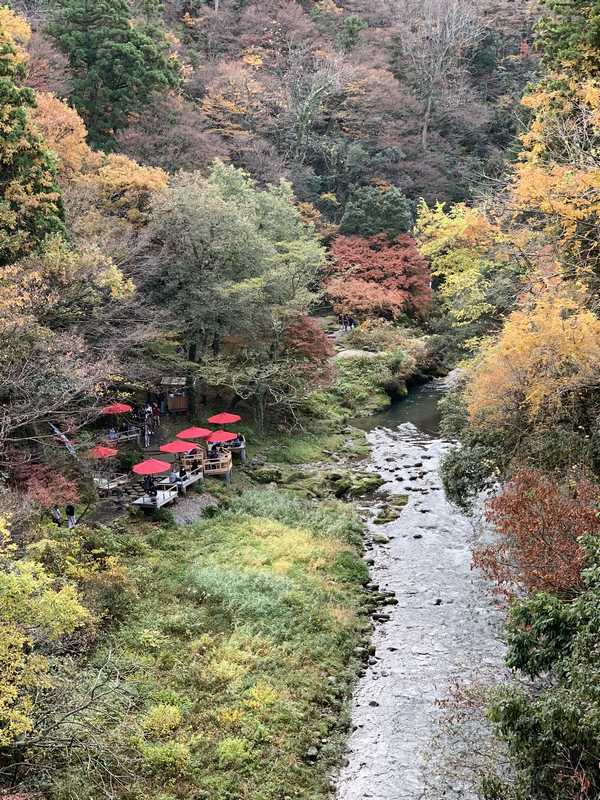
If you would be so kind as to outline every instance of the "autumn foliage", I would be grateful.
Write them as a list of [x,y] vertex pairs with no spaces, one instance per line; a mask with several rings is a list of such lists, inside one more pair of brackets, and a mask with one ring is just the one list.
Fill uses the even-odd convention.
[[313,319],[303,316],[289,322],[284,333],[285,349],[294,359],[296,363],[310,373],[312,380],[318,382],[326,380],[330,377],[331,371],[329,360],[334,355],[334,348],[332,343],[328,338],[319,324]]
[[581,396],[597,383],[597,377],[600,372],[600,320],[582,304],[581,299],[558,292],[543,294],[532,307],[516,310],[509,317],[497,341],[483,350],[479,360],[474,367],[466,395],[471,420],[478,424],[484,423],[500,427],[516,419],[533,422],[547,419],[570,403],[575,404]]
[[517,589],[524,589],[531,592],[544,591],[567,597],[582,588],[581,573],[586,555],[578,540],[585,534],[600,534],[600,521],[597,510],[600,488],[587,480],[574,481],[563,487],[552,477],[535,470],[521,470],[505,487],[502,493],[487,503],[486,519],[492,523],[499,537],[496,543],[481,548],[475,553],[474,563],[507,594],[512,594]]
[[419,252],[414,239],[407,235],[400,235],[390,242],[385,234],[370,237],[350,236],[339,236],[334,240],[331,250],[333,265],[330,276],[325,285],[326,292],[332,299],[338,312],[353,313],[361,317],[376,316],[387,318],[395,318],[403,314],[420,317],[427,311],[431,300],[430,275],[428,263]]
[[23,472],[20,482],[24,487],[26,496],[42,508],[47,509],[55,505],[61,506],[70,503],[76,503],[79,499],[79,493],[76,483],[47,465],[30,465]]

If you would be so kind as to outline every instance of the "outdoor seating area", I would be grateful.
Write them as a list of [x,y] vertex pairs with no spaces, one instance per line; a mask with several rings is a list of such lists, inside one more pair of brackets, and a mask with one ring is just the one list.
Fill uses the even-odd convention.
[[[145,511],[156,510],[173,503],[189,489],[206,478],[223,478],[226,484],[230,484],[233,467],[233,454],[237,456],[241,463],[245,463],[246,441],[242,434],[220,428],[215,429],[193,426],[177,432],[174,440],[160,445],[157,449],[152,448],[145,431],[143,443],[148,457],[132,467],[132,475],[119,474],[106,466],[119,455],[117,444],[141,439],[141,429],[131,423],[118,430],[116,426],[110,429],[104,443],[100,443],[89,451],[89,458],[104,462],[105,468],[93,476],[94,483],[99,493],[116,495],[120,502]],[[207,419],[210,425],[233,425],[241,420],[241,416],[227,412],[222,412]],[[134,413],[133,407],[126,403],[114,403],[102,409],[102,414],[115,416]],[[136,490],[135,475],[142,478],[142,493]],[[170,460],[165,460],[163,454],[168,456]]]
[[232,469],[232,457],[231,453],[227,451],[223,451],[214,458],[208,458],[204,466],[204,472],[207,477],[215,477],[224,476],[227,482],[229,482]]

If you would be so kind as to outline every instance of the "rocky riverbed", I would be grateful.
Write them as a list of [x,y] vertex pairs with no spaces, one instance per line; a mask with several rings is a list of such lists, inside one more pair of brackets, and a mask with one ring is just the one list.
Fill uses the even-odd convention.
[[[419,390],[390,413],[365,422],[372,451],[372,469],[386,479],[382,490],[392,497],[407,496],[408,501],[397,520],[384,524],[389,501],[364,509],[370,520],[367,556],[375,589],[394,593],[397,602],[376,616],[371,655],[356,691],[352,712],[353,723],[345,763],[337,782],[337,800],[414,800],[425,797],[470,797],[472,792],[461,776],[440,775],[438,767],[453,754],[437,752],[433,767],[430,757],[439,733],[440,704],[457,681],[467,685],[502,671],[503,646],[498,637],[499,614],[482,579],[471,568],[471,552],[475,533],[469,520],[446,501],[439,476],[439,461],[448,446],[437,434],[437,400],[444,387],[439,383]],[[468,753],[455,756],[469,759]]]

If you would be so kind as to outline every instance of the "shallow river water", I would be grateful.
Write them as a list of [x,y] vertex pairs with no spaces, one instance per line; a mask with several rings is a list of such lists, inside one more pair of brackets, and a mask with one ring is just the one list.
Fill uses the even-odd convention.
[[499,615],[481,578],[471,568],[471,551],[475,535],[470,521],[446,501],[439,476],[439,460],[449,445],[438,436],[438,402],[445,385],[439,380],[418,389],[386,413],[354,422],[367,430],[372,452],[372,468],[385,478],[388,493],[408,495],[410,499],[398,520],[382,527],[369,523],[370,535],[383,534],[390,542],[374,545],[369,555],[374,561],[370,574],[381,590],[394,590],[399,603],[383,610],[391,615],[389,621],[376,623],[373,641],[377,652],[357,688],[353,705],[353,730],[348,743],[347,759],[337,781],[337,800],[414,800],[418,798],[471,797],[471,791],[458,780],[432,782],[429,756],[435,745],[440,714],[439,701],[445,699],[456,680],[468,683],[500,671],[504,648],[498,637]]

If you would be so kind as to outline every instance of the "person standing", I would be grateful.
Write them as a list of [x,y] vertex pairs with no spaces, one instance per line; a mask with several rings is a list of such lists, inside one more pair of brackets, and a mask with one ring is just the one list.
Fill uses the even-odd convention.
[[75,519],[76,510],[73,504],[68,504],[65,509],[66,516],[67,520],[67,527],[70,529],[74,528],[76,523],[76,517]]
[[60,509],[57,504],[50,509],[50,513],[53,519],[57,526],[62,527],[62,515]]

